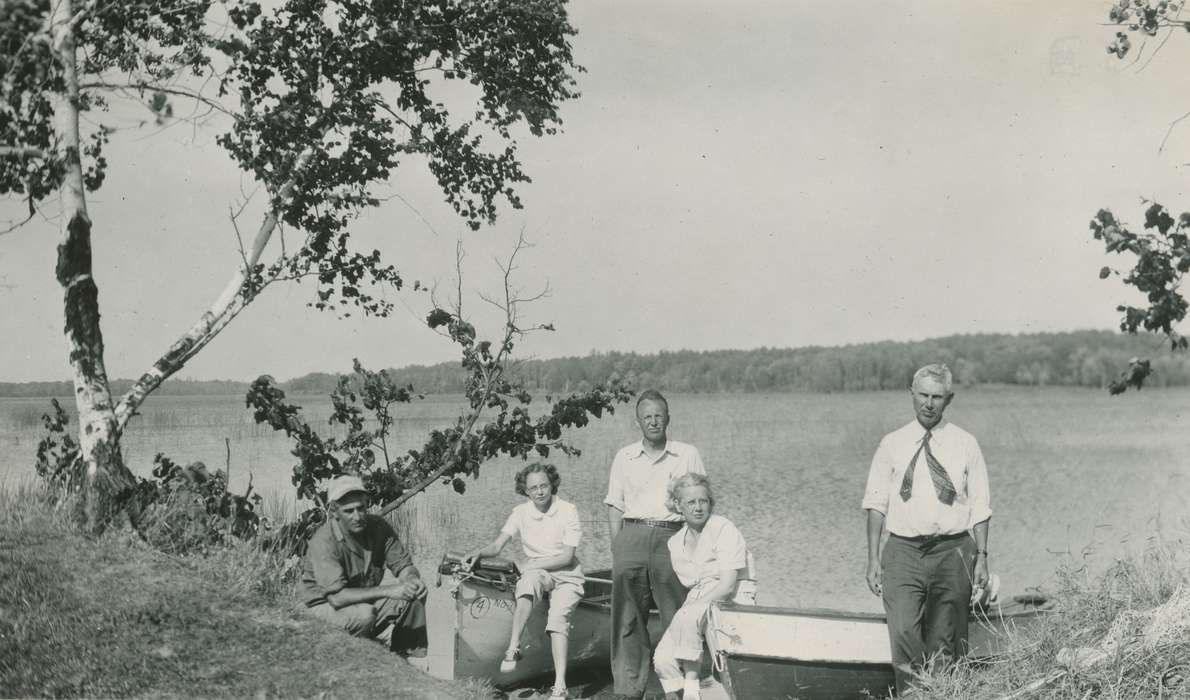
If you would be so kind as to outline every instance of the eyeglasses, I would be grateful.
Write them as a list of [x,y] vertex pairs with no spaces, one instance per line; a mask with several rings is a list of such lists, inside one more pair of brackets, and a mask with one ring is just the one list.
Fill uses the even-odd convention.
[[541,493],[553,490],[551,486],[547,484],[545,484],[525,488],[528,493]]

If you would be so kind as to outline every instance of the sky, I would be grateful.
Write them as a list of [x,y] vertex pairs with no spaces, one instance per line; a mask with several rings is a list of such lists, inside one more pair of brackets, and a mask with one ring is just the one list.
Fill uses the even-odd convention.
[[[534,333],[517,347],[522,356],[543,358],[608,351],[789,347],[919,339],[956,333],[1056,331],[1117,326],[1115,305],[1135,299],[1117,280],[1099,281],[1097,271],[1111,260],[1086,227],[1101,206],[1140,226],[1146,198],[1190,209],[1185,190],[1190,157],[1190,119],[1157,151],[1171,121],[1190,110],[1183,67],[1190,56],[1190,36],[1177,33],[1148,64],[1153,42],[1138,61],[1119,61],[1104,50],[1116,29],[1104,25],[1109,2],[752,2],[584,0],[570,5],[582,97],[562,107],[563,133],[519,142],[531,183],[519,189],[525,209],[503,208],[498,223],[474,233],[447,207],[426,168],[410,162],[378,194],[395,196],[360,222],[355,233],[361,249],[376,247],[411,280],[453,289],[456,241],[464,245],[464,310],[488,337],[499,332],[497,317],[476,295],[501,290],[496,258],[507,258],[521,232],[534,246],[522,252],[513,279],[527,296],[549,287],[549,295],[521,310],[526,321],[555,324],[556,332]],[[220,124],[119,130],[108,149],[108,182],[89,202],[109,377],[138,377],[210,306],[239,262],[228,212],[247,184],[215,143]],[[431,298],[411,291],[388,295],[397,307],[390,319],[340,318],[307,308],[314,285],[274,285],[191,362],[180,377],[250,379],[265,372],[284,379],[315,371],[349,371],[354,357],[373,368],[454,360],[454,346],[423,326]],[[58,222],[39,219],[0,239],[0,382],[67,378],[60,290],[53,277]],[[125,109],[112,117],[128,128],[144,118]],[[0,220],[15,216],[20,204],[0,204]]]

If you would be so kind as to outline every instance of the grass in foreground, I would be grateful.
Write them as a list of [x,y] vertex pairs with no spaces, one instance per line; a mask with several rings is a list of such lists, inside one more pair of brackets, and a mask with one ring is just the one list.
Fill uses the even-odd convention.
[[302,614],[292,606],[291,587],[280,583],[279,562],[251,546],[228,547],[203,556],[178,557],[161,554],[125,531],[88,539],[71,528],[36,489],[25,487],[0,492],[0,697],[79,697],[145,696],[160,697],[300,697],[477,698],[485,695],[485,688],[442,682],[413,669],[378,644],[352,638]]
[[1154,544],[1142,556],[1117,562],[1103,577],[1091,578],[1083,571],[1060,571],[1062,588],[1056,596],[1056,611],[1031,627],[1015,633],[1002,656],[983,664],[962,664],[951,672],[931,675],[923,692],[913,696],[917,700],[968,698],[1012,700],[1031,698],[1082,700],[1089,698],[1149,699],[1154,698],[1190,698],[1190,547],[1184,540]]

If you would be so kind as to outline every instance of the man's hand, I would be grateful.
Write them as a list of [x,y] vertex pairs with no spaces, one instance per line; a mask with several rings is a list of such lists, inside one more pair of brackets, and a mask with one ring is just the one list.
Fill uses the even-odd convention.
[[420,578],[411,578],[393,583],[386,586],[386,595],[391,598],[411,601],[415,600],[425,593],[426,587]]
[[869,588],[872,593],[877,596],[882,596],[882,568],[878,559],[870,559],[867,566],[866,575],[866,580]]
[[982,589],[986,588],[989,580],[988,565],[986,555],[977,555],[974,568],[973,577],[973,588]]

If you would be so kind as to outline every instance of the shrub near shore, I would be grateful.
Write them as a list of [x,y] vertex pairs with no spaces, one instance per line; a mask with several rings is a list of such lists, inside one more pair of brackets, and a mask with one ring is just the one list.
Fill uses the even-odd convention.
[[299,697],[486,698],[483,686],[443,682],[417,671],[376,643],[352,638],[302,614],[295,606],[291,577],[286,577],[284,559],[248,543],[235,542],[188,556],[165,555],[124,529],[96,538],[84,537],[67,522],[69,509],[53,508],[39,487],[0,488],[0,697],[109,697],[114,696]]
[[1154,542],[1141,556],[1117,561],[1103,576],[1091,577],[1085,568],[1060,570],[1055,612],[1033,626],[1015,633],[1001,655],[988,662],[959,664],[952,672],[930,674],[922,691],[914,696],[915,700],[950,700],[958,698],[1013,700],[1032,698],[1083,700],[1090,698],[1150,699],[1155,698],[1190,698],[1190,545],[1184,537],[1171,542]]

